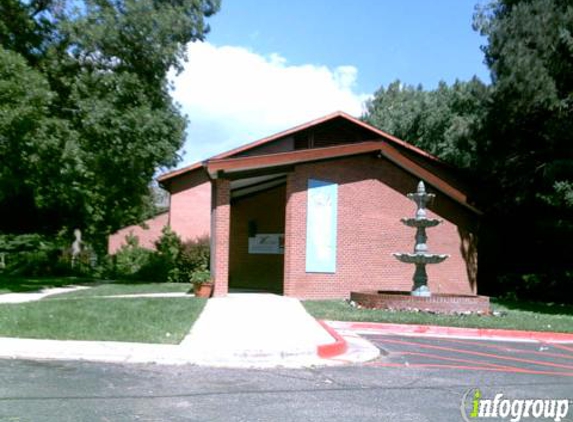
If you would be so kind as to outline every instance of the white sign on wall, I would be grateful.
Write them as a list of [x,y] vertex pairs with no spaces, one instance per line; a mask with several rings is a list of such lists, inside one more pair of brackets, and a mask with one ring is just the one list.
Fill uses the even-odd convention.
[[254,237],[250,237],[248,240],[248,254],[284,254],[284,234],[258,234]]
[[306,272],[327,273],[335,273],[336,269],[337,239],[338,185],[330,182],[311,179],[308,180],[307,209],[306,259]]

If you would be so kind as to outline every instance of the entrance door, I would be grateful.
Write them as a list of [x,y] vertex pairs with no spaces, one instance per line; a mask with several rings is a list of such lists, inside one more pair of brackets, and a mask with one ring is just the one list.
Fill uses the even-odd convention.
[[282,183],[271,187],[266,184],[261,184],[261,190],[254,191],[252,186],[242,195],[240,188],[233,192],[231,205],[230,251],[229,264],[229,288],[277,293],[283,294],[284,260],[284,240],[286,196],[286,184]]

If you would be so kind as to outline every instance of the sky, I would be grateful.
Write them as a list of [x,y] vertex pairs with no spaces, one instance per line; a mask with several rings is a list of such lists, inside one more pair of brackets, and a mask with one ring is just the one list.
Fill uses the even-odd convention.
[[360,117],[364,109],[364,103],[380,88],[399,78],[405,84],[422,85],[426,88],[435,88],[441,79],[452,84],[456,79],[467,80],[475,75],[485,82],[491,82],[480,48],[487,41],[472,29],[472,18],[477,0],[222,0],[221,10],[207,21],[211,28],[204,41],[187,45],[188,60],[182,73],[172,76],[174,89],[171,94],[188,118],[187,139],[183,148],[181,167],[338,110]]

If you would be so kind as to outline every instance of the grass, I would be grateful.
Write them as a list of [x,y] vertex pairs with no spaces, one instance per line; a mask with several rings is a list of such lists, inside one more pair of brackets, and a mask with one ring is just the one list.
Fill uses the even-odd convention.
[[102,296],[155,293],[187,292],[190,288],[190,284],[174,283],[145,283],[99,280],[72,277],[34,278],[20,278],[1,276],[0,281],[0,294],[36,292],[45,288],[60,287],[74,285],[85,285],[91,288],[46,297],[41,301],[17,304],[0,304],[0,337],[35,338],[45,339],[117,341],[178,344],[188,332],[205,305],[205,300],[192,297],[162,298],[102,298]]
[[47,297],[46,300],[66,299],[75,298],[89,298],[106,296],[129,295],[136,294],[159,293],[186,293],[192,288],[191,284],[181,283],[108,283],[95,286],[89,289],[73,291],[73,292],[59,294]]
[[204,307],[206,300],[191,297],[181,298],[131,298],[127,299],[81,298],[62,298],[58,300],[48,300],[19,304],[0,304],[0,337],[37,338],[44,339],[118,341],[177,344],[183,339]]
[[156,283],[116,280],[104,280],[76,277],[48,277],[26,278],[20,277],[0,276],[0,294],[13,293],[27,293],[38,292],[43,289],[76,285],[81,285],[91,287],[90,289],[55,295],[52,298],[92,297],[136,294],[157,293],[188,292],[191,288],[191,284],[181,283]]
[[11,293],[20,293],[37,292],[45,288],[61,287],[71,285],[83,284],[88,285],[92,285],[98,282],[97,280],[84,278],[72,277],[46,277],[28,278],[5,276],[0,276],[0,294]]
[[439,315],[420,312],[402,312],[382,310],[358,309],[351,306],[345,301],[341,300],[307,301],[303,303],[308,312],[318,319],[349,321],[395,323],[404,324],[418,324],[478,328],[489,328],[573,333],[573,306],[567,305],[558,305],[527,302],[496,300],[492,298],[492,310],[502,312],[503,316],[490,316],[468,315],[459,316]]

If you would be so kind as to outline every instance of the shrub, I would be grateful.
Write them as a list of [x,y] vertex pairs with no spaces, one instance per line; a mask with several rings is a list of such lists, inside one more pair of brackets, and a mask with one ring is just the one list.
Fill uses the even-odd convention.
[[179,266],[178,264],[183,244],[179,236],[167,226],[162,229],[162,236],[155,242],[156,248],[156,252],[152,260],[150,267],[146,269],[145,277],[153,276],[156,281],[179,282],[181,277]]
[[113,267],[111,275],[115,278],[120,278],[129,279],[138,278],[141,271],[150,264],[152,256],[154,252],[148,249],[139,246],[139,240],[137,236],[130,235],[126,236],[126,244],[121,246],[121,247],[113,257]]
[[573,272],[565,270],[554,270],[550,272],[529,273],[527,274],[514,273],[504,274],[498,278],[498,295],[504,298],[515,300],[528,300],[548,302],[567,303],[572,303],[573,287]]
[[150,279],[152,276],[154,280],[185,283],[189,282],[192,274],[198,271],[208,271],[210,258],[210,244],[208,236],[194,240],[184,242],[172,231],[168,228],[165,228],[162,237],[156,242],[157,251],[151,260],[149,267],[142,270],[141,279]]
[[179,263],[180,267],[190,273],[197,271],[205,271],[209,269],[210,261],[210,242],[209,237],[205,236],[192,241],[186,241],[183,245],[179,259]]
[[117,278],[132,279],[160,282],[190,282],[192,275],[197,272],[208,272],[210,257],[210,243],[208,237],[203,237],[192,241],[182,242],[178,235],[166,226],[162,231],[161,237],[155,242],[156,250],[153,251],[140,247],[137,237],[131,236],[126,238],[126,244],[115,254],[115,270],[112,275]]
[[169,226],[165,226],[162,230],[162,235],[155,243],[157,254],[167,263],[171,266],[175,265],[179,257],[180,253],[182,249],[182,242],[180,238]]
[[60,275],[64,275],[66,270],[61,261],[62,250],[55,241],[45,236],[37,234],[23,234],[21,235],[0,235],[0,252],[3,256],[1,261],[2,267],[0,270],[12,275],[27,276]]

